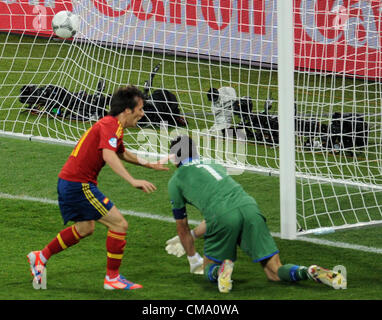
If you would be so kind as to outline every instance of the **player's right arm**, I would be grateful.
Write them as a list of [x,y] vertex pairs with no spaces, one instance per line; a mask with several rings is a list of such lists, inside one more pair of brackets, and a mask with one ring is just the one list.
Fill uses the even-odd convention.
[[179,237],[182,245],[185,251],[188,256],[194,256],[196,252],[194,244],[194,240],[191,234],[187,218],[183,218],[185,219],[176,219],[176,223],[177,231]]
[[188,223],[186,208],[186,202],[181,193],[181,191],[178,187],[175,179],[171,178],[168,185],[169,194],[172,205],[172,209],[174,217],[176,221],[176,225],[177,231],[181,244],[186,252],[187,256],[190,266],[190,273],[203,274],[203,260],[201,256],[197,253],[195,249],[193,235],[192,237]]
[[190,272],[197,274],[203,274],[203,259],[195,249],[193,236],[192,237],[188,223],[187,217],[183,219],[176,219],[176,223],[178,235],[180,239],[182,245],[185,250],[190,267]]
[[156,187],[151,183],[147,181],[143,180],[138,180],[132,177],[123,165],[118,156],[114,151],[104,148],[106,149],[102,149],[102,155],[105,162],[111,167],[114,172],[120,176],[134,187],[142,189],[144,192],[149,193],[155,191]]
[[[182,194],[180,189],[177,184],[175,179],[170,179],[168,186],[168,190],[170,199],[172,206],[172,212],[177,224],[178,235],[187,254],[191,253],[186,248],[182,241],[182,236],[187,242],[192,240],[192,244],[194,241],[194,239],[202,237],[206,231],[206,224],[204,220],[195,228],[191,232],[188,225],[186,207],[186,202]],[[187,243],[186,246],[191,249],[191,245]],[[191,236],[190,240],[188,236],[188,232]]]
[[[166,241],[166,246],[165,248],[168,254],[174,255],[178,257],[179,257],[183,256],[186,252],[184,248],[178,235],[177,235]],[[191,234],[194,241],[204,235],[206,231],[206,227],[205,220],[203,220],[199,225],[192,230],[191,229]]]

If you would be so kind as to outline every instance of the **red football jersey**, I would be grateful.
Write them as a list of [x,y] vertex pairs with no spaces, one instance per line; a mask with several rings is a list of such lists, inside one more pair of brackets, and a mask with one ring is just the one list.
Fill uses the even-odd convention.
[[123,127],[117,118],[110,116],[106,116],[93,125],[92,127],[88,129],[78,142],[59,174],[59,177],[65,180],[76,182],[81,182],[86,183],[91,182],[97,185],[97,178],[100,171],[105,164],[102,154],[102,149],[109,149],[117,153],[123,153],[125,150],[123,143]]

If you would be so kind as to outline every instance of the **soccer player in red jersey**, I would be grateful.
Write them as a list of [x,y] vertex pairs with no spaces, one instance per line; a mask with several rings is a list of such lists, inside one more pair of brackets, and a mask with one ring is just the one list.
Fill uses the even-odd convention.
[[100,171],[106,163],[120,176],[134,187],[139,188],[148,193],[155,191],[156,187],[150,182],[143,180],[138,180],[131,176],[120,160],[158,170],[169,170],[161,162],[151,163],[139,159],[136,155],[126,150],[123,144],[123,130],[128,127],[135,127],[137,123],[144,115],[143,107],[144,97],[141,91],[133,86],[127,86],[116,91],[112,96],[110,112],[85,132],[73,150],[59,174],[58,187],[58,197],[61,214],[65,224],[69,221],[75,222],[72,226],[62,230],[42,251],[32,251],[27,255],[35,282],[41,283],[42,274],[49,258],[67,248],[76,244],[83,238],[93,234],[96,220],[108,228],[106,244],[107,254],[107,268],[103,287],[110,290],[117,289],[130,290],[143,287],[125,279],[119,272],[125,246],[128,223],[110,199],[103,195],[97,187],[97,177]]

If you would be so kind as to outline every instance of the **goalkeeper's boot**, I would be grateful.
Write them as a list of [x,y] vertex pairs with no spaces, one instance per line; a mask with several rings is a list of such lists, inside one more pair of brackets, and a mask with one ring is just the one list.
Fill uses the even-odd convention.
[[336,289],[346,289],[347,287],[347,281],[344,275],[338,272],[321,267],[316,265],[313,265],[308,268],[308,273],[309,277],[315,281],[332,287]]
[[230,260],[229,261],[228,259],[223,261],[223,262],[219,268],[218,273],[218,287],[220,292],[223,293],[228,293],[232,288],[232,282],[231,277],[233,270],[234,263]]
[[104,282],[104,289],[109,290],[131,290],[143,288],[143,286],[139,284],[134,283],[130,281],[129,281],[121,275],[119,275],[116,279],[108,280],[106,276]]
[[36,283],[41,284],[42,275],[46,267],[45,263],[42,260],[41,255],[41,251],[31,251],[27,256],[30,266],[32,275],[34,279],[32,280],[36,282]]

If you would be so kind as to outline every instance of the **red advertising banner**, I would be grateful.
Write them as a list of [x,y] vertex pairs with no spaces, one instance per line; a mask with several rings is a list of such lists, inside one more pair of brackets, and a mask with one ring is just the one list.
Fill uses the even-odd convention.
[[373,78],[382,78],[382,0],[325,0],[295,0],[295,47],[296,59],[295,64],[297,68],[321,70],[351,74]]
[[72,0],[41,0],[43,1],[35,0],[0,0],[0,31],[7,30],[16,33],[24,32],[28,34],[38,34],[42,36],[45,35],[49,36],[52,35],[52,28],[51,24],[54,14],[60,11],[65,10],[72,11]]
[[[51,23],[54,14],[62,10],[70,10],[80,15],[87,22],[81,32],[81,37],[104,42],[117,42],[125,44],[154,47],[165,49],[220,56],[229,58],[277,64],[277,58],[277,0],[131,0],[123,1],[87,0],[74,2],[67,0],[0,0],[0,31],[23,32],[52,36]],[[342,73],[370,78],[382,78],[382,0],[294,0],[295,26],[295,64],[297,69]]]

